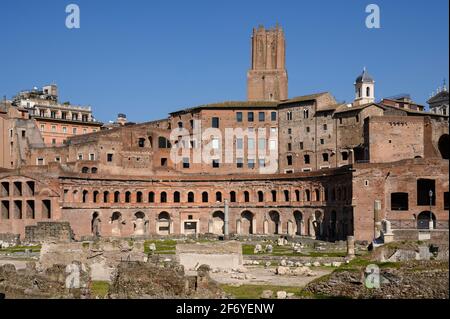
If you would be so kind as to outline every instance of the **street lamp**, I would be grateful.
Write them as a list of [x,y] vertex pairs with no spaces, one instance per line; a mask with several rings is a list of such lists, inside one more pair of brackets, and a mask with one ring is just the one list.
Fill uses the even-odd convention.
[[430,214],[429,225],[429,229],[432,230],[434,225],[433,224],[432,213],[431,209],[432,211],[432,201],[433,191],[431,190],[429,190],[430,206]]

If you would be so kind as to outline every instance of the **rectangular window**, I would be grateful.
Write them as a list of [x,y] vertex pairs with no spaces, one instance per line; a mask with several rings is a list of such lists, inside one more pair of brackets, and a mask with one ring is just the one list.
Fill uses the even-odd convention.
[[113,160],[113,154],[109,153],[107,155],[107,162],[112,162]]
[[212,127],[215,128],[219,128],[219,118],[217,117],[213,117],[212,120]]
[[408,193],[392,193],[391,196],[391,210],[408,210]]
[[292,144],[290,143],[288,143],[287,146],[288,151],[292,151]]
[[343,152],[341,153],[342,155],[342,159],[343,161],[347,161],[348,159],[348,152]]
[[67,133],[67,127],[63,126],[65,127],[62,127],[62,131],[63,133]]
[[162,167],[166,167],[167,165],[167,158],[161,158],[161,165]]
[[236,162],[237,168],[242,168],[243,166],[243,158],[236,158]]
[[418,179],[417,182],[417,205],[420,206],[434,206],[435,204],[436,197],[435,184],[435,180],[429,179]]
[[276,150],[277,148],[277,141],[275,140],[270,140],[269,143],[269,149],[272,150]]
[[320,144],[323,145],[324,143],[324,139],[320,139]]
[[212,167],[215,168],[219,168],[220,164],[219,166],[219,160],[217,159],[213,159],[212,163]]
[[95,159],[95,154],[91,153],[89,155],[89,159],[90,161],[94,161]]
[[83,154],[79,153],[78,156],[78,160],[83,160]]
[[275,112],[271,112],[271,121],[276,121],[277,119],[277,113]]
[[265,138],[259,138],[258,141],[258,149],[261,150],[265,150],[266,146],[266,142]]
[[265,112],[259,112],[258,114],[259,120],[260,122],[264,122],[265,120]]
[[44,165],[44,158],[37,158],[37,165]]
[[255,142],[253,138],[249,138],[248,141],[248,148],[249,150],[253,150],[255,147]]
[[304,143],[302,142],[300,142],[300,146],[299,144],[301,150],[305,149],[304,148]]
[[308,155],[304,155],[304,163],[306,164],[310,164],[310,156]]
[[265,159],[259,159],[259,167],[265,167]]
[[25,138],[26,136],[26,131],[24,130],[22,130],[21,133],[22,138]]
[[41,124],[40,127],[40,131],[43,132],[44,132],[45,128],[45,125]]
[[237,138],[236,141],[236,149],[243,149],[243,139],[241,138]]
[[87,133],[87,129],[85,128],[83,128],[83,134],[86,134]]
[[255,166],[255,160],[253,159],[248,159],[248,168],[249,168],[253,169]]
[[72,128],[72,132],[75,136],[77,133],[77,128]]
[[237,112],[236,115],[236,121],[238,122],[242,122],[243,118],[243,116],[242,112]]
[[52,145],[55,145],[56,144],[56,140],[54,137],[52,140]]
[[310,131],[310,127],[306,127],[306,132],[309,133]]
[[51,127],[52,132],[56,132],[56,127],[57,126],[53,125]]
[[323,124],[323,130],[326,131],[327,131],[327,124]]
[[184,157],[183,160],[183,168],[189,168],[190,166],[189,159],[188,157]]
[[252,112],[248,112],[248,122],[253,122],[254,120],[254,113]]
[[292,157],[293,156],[289,155],[287,157],[287,165],[290,166],[292,165]]

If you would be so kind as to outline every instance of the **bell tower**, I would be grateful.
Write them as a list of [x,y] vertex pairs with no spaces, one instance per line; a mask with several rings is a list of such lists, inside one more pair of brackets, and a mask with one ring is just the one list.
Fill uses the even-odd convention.
[[275,28],[267,29],[262,26],[253,29],[252,42],[252,55],[251,68],[247,74],[247,93],[249,102],[258,100],[265,101],[275,101],[286,100],[288,97],[288,78],[285,66],[285,39],[283,29],[277,25]]

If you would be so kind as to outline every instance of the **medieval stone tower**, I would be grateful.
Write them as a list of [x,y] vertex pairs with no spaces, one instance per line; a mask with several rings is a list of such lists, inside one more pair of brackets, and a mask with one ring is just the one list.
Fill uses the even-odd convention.
[[262,26],[253,29],[252,42],[252,58],[251,69],[247,72],[248,101],[263,100],[269,100],[278,101],[288,99],[288,78],[285,66],[285,39],[283,29],[277,25],[276,28],[266,29]]

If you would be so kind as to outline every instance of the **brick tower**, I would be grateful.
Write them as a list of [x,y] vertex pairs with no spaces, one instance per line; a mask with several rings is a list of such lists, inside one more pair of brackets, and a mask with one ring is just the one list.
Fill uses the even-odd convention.
[[276,101],[288,99],[288,78],[285,66],[285,41],[283,29],[277,25],[275,28],[265,30],[264,26],[259,26],[258,29],[253,28],[252,43],[252,60],[251,69],[247,72],[248,98],[249,101],[260,100],[271,100]]

